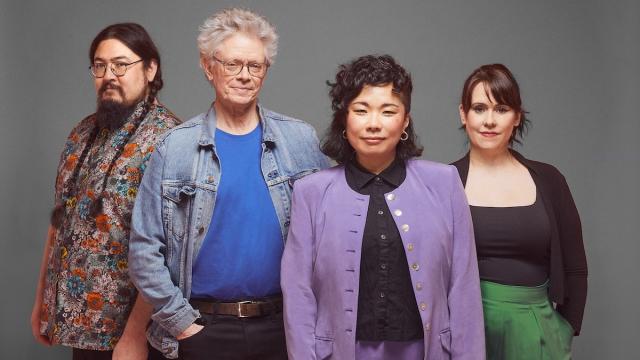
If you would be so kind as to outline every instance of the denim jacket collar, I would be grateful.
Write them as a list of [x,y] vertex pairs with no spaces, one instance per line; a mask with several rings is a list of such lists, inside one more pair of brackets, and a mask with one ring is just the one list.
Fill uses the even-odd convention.
[[[216,113],[212,102],[211,107],[204,117],[201,135],[198,143],[200,147],[215,147],[215,142],[214,142],[216,126]],[[272,120],[268,115],[268,110],[266,110],[258,103],[258,113],[262,128],[262,142],[268,147],[276,142],[276,138],[271,128],[270,124]]]

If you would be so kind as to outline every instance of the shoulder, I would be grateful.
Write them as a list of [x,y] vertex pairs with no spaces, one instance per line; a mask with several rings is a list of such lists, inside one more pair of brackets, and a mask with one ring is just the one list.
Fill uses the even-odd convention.
[[411,172],[418,176],[424,180],[431,180],[435,178],[449,178],[452,176],[458,176],[457,170],[454,166],[436,162],[427,160],[411,159],[406,162],[408,172]]
[[71,139],[75,137],[81,136],[88,135],[93,128],[95,124],[95,113],[89,115],[84,118],[73,127],[69,134],[68,138]]
[[324,193],[335,184],[337,183],[341,176],[344,177],[344,166],[339,165],[330,168],[324,169],[304,177],[296,181],[294,185],[294,193],[299,194],[298,196],[302,196],[306,197],[313,196],[320,193]]
[[299,119],[276,112],[263,107],[261,107],[262,115],[264,116],[265,120],[270,122],[270,124],[276,127],[286,129],[292,129],[297,130],[303,132],[315,133],[315,129],[311,125],[304,121]]
[[524,165],[532,170],[538,177],[544,181],[549,182],[553,182],[561,180],[564,181],[564,177],[560,171],[553,165],[544,162],[528,159],[523,156],[517,152],[513,151],[514,156]]
[[161,104],[153,104],[143,121],[138,132],[141,136],[146,138],[150,137],[159,138],[161,134],[181,123],[181,122],[171,111]]
[[198,141],[201,131],[201,127],[203,126],[206,113],[202,113],[175,126],[163,133],[158,142],[164,146],[168,146],[171,144],[181,145],[185,141],[195,143]]

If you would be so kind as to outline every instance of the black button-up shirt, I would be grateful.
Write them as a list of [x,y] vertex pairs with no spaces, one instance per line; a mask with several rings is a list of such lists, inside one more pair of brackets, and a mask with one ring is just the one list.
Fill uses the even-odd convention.
[[356,339],[366,341],[405,341],[423,338],[422,325],[412,285],[404,247],[398,230],[384,198],[385,193],[391,192],[402,184],[406,176],[406,170],[404,162],[398,159],[378,175],[373,174],[364,169],[354,159],[346,164],[346,179],[349,186],[358,193],[370,196],[369,204],[363,237],[361,259]]

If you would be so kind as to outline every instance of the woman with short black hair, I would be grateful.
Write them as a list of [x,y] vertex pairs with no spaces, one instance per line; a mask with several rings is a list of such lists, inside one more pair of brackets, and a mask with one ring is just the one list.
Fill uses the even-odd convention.
[[329,83],[334,114],[331,126],[322,146],[323,152],[338,162],[338,166],[308,176],[296,182],[294,187],[291,223],[282,261],[281,285],[283,290],[285,329],[289,356],[293,359],[396,359],[404,360],[441,359],[483,359],[485,350],[479,284],[470,214],[459,178],[454,167],[415,159],[422,151],[414,134],[410,114],[412,84],[410,74],[391,57],[369,55],[340,66],[334,83]]

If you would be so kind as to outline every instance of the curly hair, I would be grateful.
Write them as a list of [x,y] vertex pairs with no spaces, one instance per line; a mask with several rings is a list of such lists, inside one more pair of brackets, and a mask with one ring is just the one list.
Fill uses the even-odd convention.
[[[340,65],[334,82],[326,81],[330,89],[329,94],[332,101],[333,118],[330,126],[322,141],[321,149],[323,153],[334,160],[339,164],[343,164],[350,160],[355,150],[343,136],[343,132],[346,128],[346,120],[350,103],[360,94],[364,86],[381,86],[392,84],[393,92],[398,95],[404,106],[406,114],[410,113],[411,104],[412,82],[411,75],[389,55],[366,55],[355,59],[349,63]],[[419,144],[411,120],[405,130],[408,135],[407,139],[399,142],[396,148],[396,156],[403,160],[422,155],[423,148]]]
[[94,38],[91,44],[89,52],[89,60],[93,64],[95,53],[100,43],[109,39],[114,39],[121,42],[142,59],[145,67],[148,68],[153,60],[157,66],[157,71],[153,81],[149,82],[149,87],[148,102],[153,103],[163,86],[160,55],[158,50],[145,28],[136,23],[116,23],[105,28]]
[[[518,84],[510,70],[503,64],[495,63],[480,66],[469,75],[464,84],[461,96],[461,105],[464,113],[467,114],[471,108],[472,98],[472,93],[477,84],[482,84],[487,95],[491,94],[497,102],[511,107],[516,113],[520,115],[520,123],[512,132],[509,142],[510,147],[514,142],[522,145],[522,139],[532,122],[526,116],[527,112],[523,107]],[[465,129],[463,124],[460,129]]]

